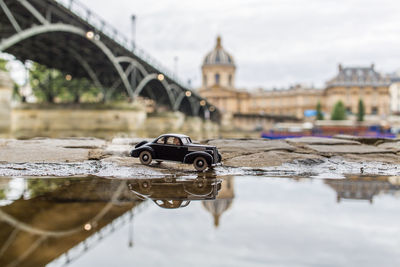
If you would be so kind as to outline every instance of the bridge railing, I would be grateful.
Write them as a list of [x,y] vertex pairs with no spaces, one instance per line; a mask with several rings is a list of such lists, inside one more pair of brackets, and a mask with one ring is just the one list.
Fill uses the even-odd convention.
[[146,51],[139,47],[132,41],[119,31],[113,26],[105,21],[102,17],[93,12],[86,6],[77,0],[54,0],[75,14],[82,19],[86,21],[89,25],[93,26],[95,30],[110,38],[126,49],[134,54],[141,59],[154,67],[162,73],[168,77],[174,80],[177,84],[183,88],[188,88],[191,86],[189,84],[182,81],[173,73],[165,67],[158,61],[147,53]]

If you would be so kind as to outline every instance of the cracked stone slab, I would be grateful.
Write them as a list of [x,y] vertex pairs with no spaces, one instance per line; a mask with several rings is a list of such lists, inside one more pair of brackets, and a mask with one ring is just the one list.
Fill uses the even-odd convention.
[[388,142],[378,145],[378,148],[389,150],[397,153],[400,152],[400,142],[398,141],[396,142]]
[[75,162],[84,161],[94,156],[95,153],[99,155],[101,149],[106,143],[104,140],[92,138],[50,139],[38,139],[24,140],[8,140],[1,142],[0,157],[0,162],[15,163],[36,163],[45,162],[49,163],[62,162]]
[[314,137],[310,136],[310,137],[290,138],[284,139],[289,143],[295,145],[360,145],[360,142],[352,140],[348,140],[332,138],[318,137]]
[[147,141],[149,142],[154,140],[155,139],[143,138],[128,138],[116,137],[118,138],[113,138],[111,142],[112,145],[120,145],[133,146],[142,141]]
[[227,152],[246,151],[246,153],[254,153],[266,151],[277,150],[294,151],[296,148],[282,140],[254,139],[245,140],[237,139],[219,139],[217,140],[211,140],[206,144],[210,145],[217,146],[219,151],[223,152]]
[[104,154],[112,156],[112,155],[121,156],[129,156],[130,151],[135,147],[132,145],[114,144],[109,144],[104,150]]
[[17,140],[13,139],[9,140],[6,140],[6,145],[34,145],[49,146],[69,148],[83,148],[90,149],[101,148],[106,145],[106,141],[101,139],[93,138],[67,138],[59,139],[41,138],[37,138],[26,140]]
[[338,139],[354,141],[357,141],[363,144],[372,145],[376,145],[376,144],[389,142],[389,143],[393,142],[400,141],[399,139],[386,138],[378,137],[367,137],[348,135],[335,135],[334,138]]
[[308,160],[321,160],[324,158],[319,155],[307,154],[303,154],[291,152],[283,151],[276,151],[270,150],[272,151],[268,151],[260,152],[248,155],[243,155],[231,158],[223,161],[224,165],[234,167],[257,167],[257,168],[269,166],[279,166],[285,163],[290,162],[294,160],[301,160],[299,159]]
[[393,153],[392,151],[385,149],[379,148],[374,146],[362,145],[307,145],[306,147],[317,152],[318,153],[322,155],[345,154],[378,154]]
[[[362,163],[371,162],[379,162],[392,164],[396,164],[398,165],[400,161],[400,157],[399,156],[395,154],[386,153],[384,154],[343,154],[341,157],[346,160],[356,162],[364,162]],[[399,171],[400,169],[400,164],[399,166]]]

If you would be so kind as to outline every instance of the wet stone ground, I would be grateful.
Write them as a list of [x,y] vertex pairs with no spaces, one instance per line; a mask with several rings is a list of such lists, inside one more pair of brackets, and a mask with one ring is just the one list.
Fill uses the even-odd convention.
[[[199,175],[221,176],[228,175],[269,175],[280,176],[333,177],[342,178],[347,174],[394,175],[400,174],[398,167],[400,160],[400,140],[394,139],[359,138],[351,136],[337,136],[333,138],[306,137],[281,140],[253,139],[226,139],[204,140],[199,143],[214,145],[218,147],[223,159],[223,165]],[[29,140],[0,139],[0,176],[62,176],[93,175],[103,177],[173,177],[180,176],[197,178],[198,174],[191,165],[164,162],[160,164],[154,163],[149,166],[142,166],[138,159],[129,157],[129,152],[133,146],[144,139],[126,138],[115,138],[111,141],[107,141],[93,138],[78,138],[58,139],[37,138]]]

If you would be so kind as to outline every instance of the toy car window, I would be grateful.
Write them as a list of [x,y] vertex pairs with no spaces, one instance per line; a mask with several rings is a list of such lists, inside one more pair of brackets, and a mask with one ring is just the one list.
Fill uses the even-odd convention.
[[183,144],[187,144],[190,143],[190,139],[188,138],[182,138],[182,142]]
[[175,137],[168,137],[167,142],[165,143],[172,145],[181,145],[181,142],[179,138]]
[[165,137],[162,137],[160,138],[155,142],[158,144],[164,144]]

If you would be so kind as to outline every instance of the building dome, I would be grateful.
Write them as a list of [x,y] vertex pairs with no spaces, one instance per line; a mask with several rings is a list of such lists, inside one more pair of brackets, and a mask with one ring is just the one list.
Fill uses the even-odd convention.
[[221,43],[221,38],[222,37],[218,36],[216,45],[214,49],[206,55],[203,62],[203,66],[208,65],[222,65],[235,66],[233,58],[222,46]]

